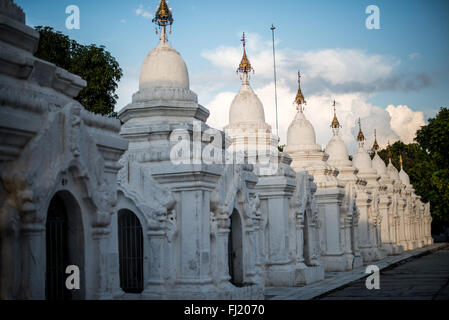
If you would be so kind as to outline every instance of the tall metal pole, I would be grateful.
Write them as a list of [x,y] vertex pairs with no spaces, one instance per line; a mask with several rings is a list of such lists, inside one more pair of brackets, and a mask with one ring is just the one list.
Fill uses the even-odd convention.
[[276,68],[275,49],[275,45],[274,30],[276,29],[272,23],[271,29],[272,31],[273,50],[273,58],[274,72],[274,76],[275,94],[275,98],[276,116],[276,132],[279,138],[278,123],[278,113],[277,94],[277,83]]

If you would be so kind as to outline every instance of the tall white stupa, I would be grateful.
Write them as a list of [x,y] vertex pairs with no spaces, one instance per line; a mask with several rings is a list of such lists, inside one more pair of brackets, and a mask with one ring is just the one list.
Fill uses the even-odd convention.
[[326,271],[342,271],[347,270],[347,263],[340,235],[342,221],[341,220],[340,206],[344,195],[344,184],[337,179],[338,170],[327,163],[328,154],[322,151],[320,145],[316,143],[316,138],[315,131],[310,121],[306,119],[304,112],[306,102],[301,89],[301,75],[298,71],[298,91],[294,103],[296,106],[297,112],[288,129],[287,140],[287,144],[284,150],[293,158],[292,167],[296,172],[307,171],[312,174],[317,185],[317,190],[315,196],[318,207],[318,215],[321,225],[320,232],[321,250],[323,263]]
[[237,71],[241,78],[242,82],[239,92],[234,98],[229,109],[229,124],[224,128],[225,132],[232,140],[232,144],[229,150],[236,152],[246,152],[246,156],[250,158],[257,158],[257,153],[264,152],[261,150],[277,149],[278,137],[271,132],[271,126],[265,122],[265,116],[263,104],[250,85],[250,73],[254,74],[254,70],[247,56],[246,49],[246,37],[244,32],[242,37],[243,51],[243,55]]
[[[303,221],[311,218],[311,212],[301,212],[293,207],[298,202],[306,208],[307,203],[301,203],[300,200],[313,198],[310,191],[313,187],[308,179],[308,174],[298,175],[290,166],[292,160],[288,154],[279,151],[277,147],[278,136],[271,133],[271,126],[265,122],[264,106],[250,85],[249,77],[254,71],[246,53],[246,38],[244,33],[242,38],[243,48],[243,55],[237,71],[241,76],[242,84],[239,91],[233,100],[229,112],[229,124],[225,128],[225,132],[232,139],[232,144],[228,149],[232,154],[240,153],[243,160],[253,164],[259,179],[255,189],[260,196],[262,216],[266,224],[263,241],[266,255],[265,268],[265,286],[299,286],[324,279],[324,269],[315,253],[319,250],[319,242],[311,240],[318,238],[318,230],[304,225]],[[304,246],[308,247],[307,251],[304,258]]]
[[380,190],[381,186],[378,182],[379,178],[377,170],[372,167],[372,162],[370,156],[364,147],[365,141],[365,137],[362,131],[360,118],[359,120],[359,131],[357,137],[358,145],[358,149],[353,158],[353,164],[359,171],[358,176],[366,180],[367,182],[366,189],[371,195],[371,202],[369,207],[359,207],[361,213],[360,216],[359,228],[360,246],[364,261],[374,261],[382,259],[386,256],[386,251],[382,248],[381,231],[381,224],[382,216],[379,207],[384,206],[388,203],[388,199],[385,197],[381,197]]
[[139,83],[139,90],[132,96],[132,102],[119,112],[120,119],[125,122],[125,126],[144,125],[151,123],[170,123],[191,122],[194,120],[205,122],[209,115],[209,111],[198,103],[198,99],[196,94],[190,90],[188,69],[181,55],[169,44],[167,32],[167,27],[172,25],[173,21],[172,14],[165,0],[160,2],[153,21],[159,27],[160,39],[159,44],[148,53],[141,67]]
[[334,111],[334,116],[331,125],[333,135],[331,139],[328,143],[325,150],[329,157],[327,162],[338,169],[339,173],[337,178],[345,184],[345,196],[343,199],[341,207],[341,220],[343,225],[341,237],[344,250],[347,262],[347,269],[357,268],[363,264],[363,260],[358,245],[358,212],[356,206],[356,200],[360,205],[364,201],[367,206],[368,198],[364,188],[367,182],[356,175],[358,171],[353,165],[349,157],[347,148],[339,133],[341,126],[338,120],[336,112],[336,103],[334,99],[333,105]]

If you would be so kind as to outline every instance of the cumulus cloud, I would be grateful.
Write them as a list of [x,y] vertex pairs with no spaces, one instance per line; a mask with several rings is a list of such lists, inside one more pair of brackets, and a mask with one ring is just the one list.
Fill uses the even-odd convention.
[[[424,122],[422,112],[415,112],[406,106],[389,106],[385,109],[367,102],[373,95],[384,90],[400,90],[407,91],[430,85],[431,79],[426,74],[410,75],[397,74],[397,67],[401,62],[396,58],[354,49],[330,49],[310,51],[301,51],[289,49],[281,49],[276,52],[278,75],[278,111],[280,143],[285,144],[288,127],[296,112],[293,102],[297,88],[297,70],[300,66],[302,74],[302,88],[307,100],[306,115],[314,126],[318,142],[324,148],[331,137],[330,125],[333,115],[332,102],[334,98],[337,102],[337,115],[342,127],[340,134],[348,146],[350,153],[356,150],[355,138],[358,132],[357,119],[361,118],[362,128],[367,139],[367,147],[371,147],[374,140],[374,129],[376,129],[378,142],[383,147],[400,139],[407,143],[412,142],[417,130]],[[240,46],[230,47],[221,46],[213,50],[203,51],[202,56],[211,62],[216,70],[208,75],[208,81],[201,81],[202,85],[195,86],[195,77],[191,84],[200,97],[211,97],[202,100],[211,113],[208,123],[213,126],[222,129],[228,122],[229,107],[238,90],[229,90],[229,86],[235,87],[239,80],[234,73],[241,58],[242,50]],[[271,42],[262,40],[257,34],[249,33],[248,37],[247,54],[257,73],[251,79],[252,86],[264,105],[266,122],[272,126],[274,133],[276,129]],[[216,84],[208,87],[207,82]]]
[[390,114],[391,118],[390,124],[393,129],[399,136],[401,140],[405,143],[412,143],[414,138],[416,137],[416,132],[420,127],[425,125],[423,112],[415,112],[411,110],[408,106],[404,105],[399,105],[396,107],[393,105],[389,105],[385,110]]
[[135,11],[135,12],[137,16],[141,16],[147,19],[153,19],[154,14],[150,11],[145,9],[143,5],[139,5],[139,6]]
[[[430,86],[432,82],[429,76],[423,73],[411,74],[403,74],[396,71],[401,63],[400,59],[388,55],[370,54],[364,50],[352,49],[330,49],[306,51],[287,49],[277,49],[276,60],[279,77],[287,80],[291,90],[296,82],[296,70],[300,67],[302,72],[308,76],[308,81],[304,85],[309,94],[319,93],[326,89],[336,93],[347,93],[360,92],[371,93],[383,91],[399,90],[405,92]],[[256,71],[255,86],[263,84],[273,79],[272,56],[272,47],[271,41],[264,41],[258,34],[248,33],[248,40],[247,51],[252,64]],[[233,47],[221,46],[215,49],[203,51],[202,56],[223,72],[234,72],[241,57],[241,48],[237,45]]]

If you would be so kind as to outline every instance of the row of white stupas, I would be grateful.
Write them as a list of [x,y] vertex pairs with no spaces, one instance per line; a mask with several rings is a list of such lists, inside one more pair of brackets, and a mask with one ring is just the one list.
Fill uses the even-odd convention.
[[[324,152],[317,143],[313,126],[306,118],[303,107],[306,103],[299,84],[296,100],[297,113],[289,127],[285,153],[277,150],[278,139],[266,122],[263,104],[250,86],[249,75],[253,70],[246,53],[245,38],[243,34],[243,56],[237,71],[241,74],[242,84],[229,109],[229,123],[225,128],[225,143],[215,145],[222,152],[223,148],[232,154],[243,154],[243,159],[255,166],[243,169],[256,174],[258,178],[253,190],[243,197],[225,181],[226,189],[232,191],[218,200],[217,190],[212,192],[211,221],[217,223],[217,234],[231,232],[227,244],[225,238],[219,249],[215,250],[215,259],[222,262],[217,265],[220,274],[237,286],[250,283],[257,284],[261,277],[265,286],[304,285],[324,278],[324,271],[346,271],[360,266],[365,262],[376,261],[392,255],[431,244],[429,205],[423,204],[415,193],[407,175],[402,168],[400,174],[390,161],[387,167],[377,153],[379,147],[375,141],[375,156],[373,160],[364,148],[365,139],[361,129],[358,135],[359,148],[351,162],[346,146],[339,135],[339,124],[335,113],[332,125],[333,135]],[[140,135],[136,135],[137,128],[148,128],[152,123],[190,124],[193,119],[186,109],[197,97],[190,92],[187,68],[181,57],[168,43],[164,27],[170,23],[171,13],[163,10],[165,0],[161,2],[155,20],[161,27],[160,44],[149,53],[142,67],[139,92],[133,96],[133,102],[118,114],[124,123],[121,134],[130,141],[128,160],[131,153],[141,153],[144,146],[146,155],[163,143],[160,135],[144,145]],[[199,255],[200,249],[192,247],[192,234],[180,235],[186,241],[181,241],[179,250],[183,253],[192,250]],[[238,163],[225,169],[221,180],[236,179],[236,170],[242,172]],[[194,119],[202,122],[200,126],[207,128],[205,109],[197,104]],[[153,175],[160,184],[169,179],[175,189],[180,188],[179,182],[158,171]],[[180,211],[191,210],[193,201],[205,200],[200,196],[190,197],[184,192],[186,199],[181,202],[190,208],[178,207]],[[183,133],[170,136],[170,140],[177,142]],[[197,231],[197,227],[187,228],[186,232]],[[212,140],[208,137],[202,139],[203,144]],[[192,218],[191,223],[202,223]],[[164,23],[164,13],[168,17]],[[223,141],[214,136],[214,140]],[[183,261],[191,261],[186,257]]]
[[[226,134],[206,125],[209,111],[198,103],[197,95],[189,89],[189,78],[186,65],[179,53],[168,44],[166,29],[174,20],[165,0],[161,0],[154,21],[160,29],[160,42],[147,56],[142,66],[138,91],[132,96],[132,102],[119,112],[120,121],[91,114],[73,99],[86,84],[83,80],[52,64],[34,57],[39,34],[25,24],[25,14],[10,0],[5,0],[0,5],[0,44],[5,50],[0,50],[0,149],[0,299],[78,298],[83,299],[263,299],[265,286],[300,286],[323,280],[325,271],[346,271],[397,253],[431,244],[429,206],[418,200],[404,170],[399,173],[390,162],[387,168],[377,154],[372,161],[364,147],[364,137],[360,130],[358,151],[350,162],[346,146],[338,135],[339,125],[336,116],[332,124],[333,135],[324,153],[316,142],[313,125],[306,119],[303,108],[305,100],[299,87],[296,101],[298,111],[289,128],[285,152],[277,151],[278,138],[265,121],[263,105],[249,84],[248,72],[253,71],[245,50],[239,68],[243,83],[231,106]],[[67,291],[64,284],[66,264],[79,266],[81,280],[80,290]]]
[[[372,160],[364,146],[365,140],[359,119],[358,149],[351,161],[345,144],[339,135],[340,124],[337,118],[334,101],[334,116],[331,126],[333,134],[323,153],[320,145],[316,143],[316,137],[313,125],[305,118],[304,109],[306,102],[301,90],[301,76],[298,71],[298,92],[294,102],[298,112],[288,128],[287,143],[283,151],[292,158],[291,167],[297,172],[306,171],[312,175],[318,188],[314,195],[318,205],[319,217],[323,223],[320,227],[320,241],[321,257],[326,271],[342,271],[361,266],[364,261],[374,261],[382,259],[387,255],[399,254],[404,250],[412,250],[432,243],[430,228],[431,219],[429,205],[421,202],[420,197],[415,194],[408,175],[402,168],[402,156],[400,156],[401,169],[400,173],[393,165],[388,151],[389,163],[387,167],[377,153],[379,146],[376,138],[372,149],[375,154]],[[265,121],[263,105],[249,84],[248,72],[253,71],[245,50],[245,35],[243,35],[243,57],[238,70],[243,74],[243,85],[231,105],[229,113],[229,124],[225,129],[234,141],[234,150],[239,149],[248,150],[261,143],[247,138],[257,134],[261,129],[271,133],[271,128]],[[271,134],[271,139],[266,140],[275,145],[278,140],[277,136]]]

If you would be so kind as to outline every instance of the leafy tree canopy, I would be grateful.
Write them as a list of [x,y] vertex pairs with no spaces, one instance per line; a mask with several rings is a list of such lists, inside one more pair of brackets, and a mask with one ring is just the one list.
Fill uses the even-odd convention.
[[34,28],[40,33],[40,39],[38,49],[34,56],[53,63],[60,67],[65,69],[72,73],[77,74],[87,82],[87,86],[83,88],[75,99],[81,103],[86,109],[92,112],[104,115],[115,116],[114,108],[118,98],[116,91],[119,82],[122,76],[122,70],[117,62],[105,48],[104,46],[88,45],[82,45],[71,39],[67,36],[58,31],[54,31],[51,27],[38,26]]

